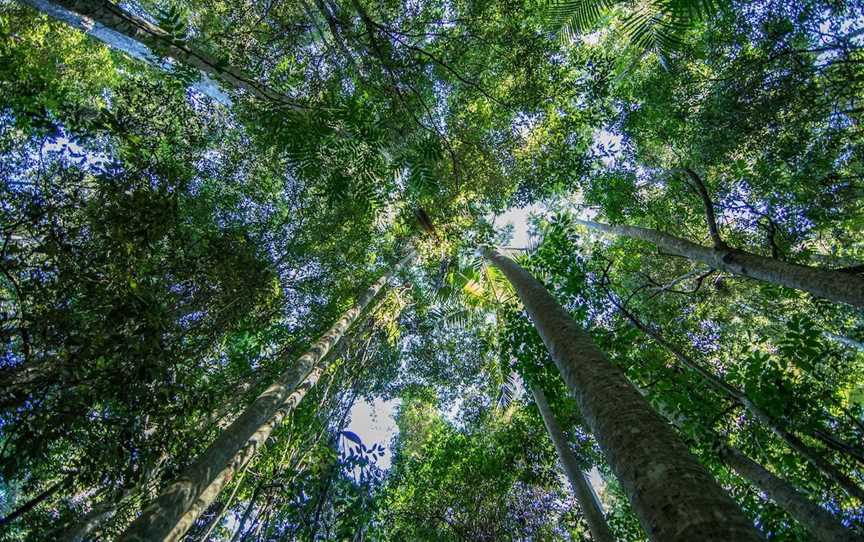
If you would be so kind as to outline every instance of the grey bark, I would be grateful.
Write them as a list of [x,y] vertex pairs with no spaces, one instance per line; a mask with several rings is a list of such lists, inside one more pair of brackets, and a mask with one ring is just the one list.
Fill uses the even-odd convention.
[[658,332],[642,322],[613,299],[613,302],[621,313],[629,320],[632,325],[647,335],[671,353],[684,365],[701,376],[711,387],[742,405],[754,418],[768,428],[779,438],[848,494],[864,502],[864,490],[853,480],[821,455],[820,451],[808,445],[788,429],[786,425],[757,405],[742,391],[718,377],[684,353],[681,349],[668,341]]
[[864,342],[858,341],[845,336],[826,331],[823,331],[822,334],[827,338],[851,348],[864,352]]
[[544,392],[536,385],[531,385],[531,391],[540,412],[548,433],[557,451],[558,455],[578,503],[589,526],[592,538],[596,542],[615,542],[615,538],[609,528],[602,510],[595,499],[593,491],[580,468],[576,457],[572,450],[547,402]]
[[68,475],[62,480],[54,484],[13,511],[4,517],[0,518],[0,526],[6,525],[15,521],[19,518],[38,506],[51,497],[61,489],[70,484],[73,480],[72,475]]
[[819,505],[811,501],[788,482],[775,475],[754,461],[739,450],[730,446],[724,442],[718,444],[718,453],[721,459],[741,476],[763,492],[770,499],[785,510],[820,542],[864,542],[864,538],[841,524],[840,520]]
[[644,529],[651,540],[659,542],[701,542],[756,541],[762,539],[753,525],[716,483],[704,467],[694,458],[675,432],[652,408],[621,371],[607,360],[590,338],[539,282],[514,262],[492,250],[484,249],[482,254],[504,273],[513,286],[544,342],[570,391],[574,396],[588,427],[593,433],[615,475],[624,489]]
[[391,272],[384,275],[367,290],[354,307],[350,309],[304,354],[298,359],[239,416],[177,479],[165,488],[155,502],[148,506],[119,538],[124,541],[175,541],[181,538],[201,514],[215,499],[224,486],[243,468],[265,442],[273,430],[296,406],[317,381],[324,369],[320,362],[381,290],[393,274],[414,258],[412,249]]
[[78,522],[62,532],[57,539],[69,542],[85,542],[92,539],[91,535],[97,528],[102,523],[116,513],[118,506],[124,497],[121,497],[116,500],[107,500],[97,504]]
[[[770,499],[787,512],[819,542],[864,542],[861,536],[843,526],[839,520],[822,507],[810,500],[789,482],[775,475],[741,451],[728,444],[725,438],[710,431],[708,433],[714,441],[714,447],[720,459],[739,475],[765,494]],[[686,416],[673,412],[661,403],[658,410],[679,429],[688,421]],[[647,391],[639,389],[644,396]]]
[[858,307],[864,308],[864,278],[850,274],[789,263],[735,249],[706,247],[681,238],[651,229],[625,225],[610,225],[586,220],[576,219],[577,223],[595,230],[650,242],[665,250],[690,259],[702,262],[715,269],[808,292],[835,302],[842,302]]
[[[288,95],[274,91],[237,67],[229,66],[201,50],[177,39],[160,27],[138,16],[124,10],[119,6],[107,0],[17,0],[61,21],[85,30],[98,24],[111,32],[111,36],[121,36],[125,43],[124,50],[139,58],[152,62],[160,56],[168,57],[194,68],[233,89],[246,92],[256,97],[277,103],[290,110],[302,110]],[[103,37],[104,32],[94,33],[97,38],[112,43]]]

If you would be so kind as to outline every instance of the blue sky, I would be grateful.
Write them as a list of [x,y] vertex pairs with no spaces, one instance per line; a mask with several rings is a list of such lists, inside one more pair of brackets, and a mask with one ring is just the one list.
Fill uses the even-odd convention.
[[[350,421],[347,429],[357,434],[368,448],[378,442],[385,446],[385,454],[379,461],[379,466],[385,469],[389,468],[392,458],[392,452],[390,448],[391,441],[398,431],[394,419],[395,411],[399,404],[398,399],[386,401],[377,397],[371,403],[364,400],[358,400],[350,412]],[[529,214],[541,212],[542,208],[539,204],[523,208],[513,208],[494,218],[493,225],[499,230],[509,224],[513,225],[513,236],[509,246],[521,248],[529,246],[529,226],[527,221]]]

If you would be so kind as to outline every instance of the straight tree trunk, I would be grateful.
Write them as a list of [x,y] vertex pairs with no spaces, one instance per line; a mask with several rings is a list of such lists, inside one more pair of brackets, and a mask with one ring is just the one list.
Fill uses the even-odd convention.
[[[188,43],[183,42],[160,27],[138,16],[128,12],[109,0],[18,0],[18,1],[65,23],[86,27],[96,23],[121,36],[141,46],[133,54],[139,58],[151,61],[160,56],[168,57],[194,68],[232,89],[243,91],[256,97],[274,102],[294,111],[303,109],[284,94],[274,91],[239,68],[230,66]],[[74,19],[69,12],[92,22],[88,25],[86,21],[82,24],[74,24]]]
[[864,490],[852,479],[823,457],[820,451],[806,444],[783,423],[757,405],[742,391],[726,382],[686,355],[682,350],[665,339],[659,332],[642,322],[613,299],[619,311],[634,326],[670,352],[684,365],[701,376],[711,387],[742,405],[747,412],[771,431],[791,448],[850,495],[864,502]]
[[811,501],[791,484],[775,475],[740,451],[724,442],[720,442],[717,450],[721,459],[741,476],[763,492],[770,499],[786,511],[819,542],[864,542],[864,538],[842,525],[839,519],[817,504]]
[[250,516],[255,503],[262,490],[264,489],[265,485],[263,479],[256,487],[245,509],[238,523],[237,529],[232,536],[230,542],[238,542],[243,534],[245,529],[246,523]]
[[85,542],[92,539],[91,535],[98,526],[116,513],[118,506],[122,501],[122,496],[115,500],[107,500],[96,505],[78,522],[74,525],[65,530],[59,535],[58,540],[62,540],[68,542]]
[[[788,513],[819,542],[864,542],[861,536],[843,526],[839,519],[817,504],[810,500],[790,483],[772,473],[738,449],[730,445],[726,439],[712,431],[707,432],[712,435],[715,450],[722,461]],[[661,402],[659,406],[660,413],[680,430],[688,421],[687,416],[673,412]],[[640,389],[640,393],[644,395],[648,392]]]
[[181,539],[203,511],[213,502],[223,488],[248,462],[266,441],[273,430],[296,406],[317,381],[324,369],[320,363],[327,353],[342,337],[351,325],[378,294],[394,273],[415,257],[412,249],[391,272],[384,275],[369,288],[355,305],[349,310],[303,355],[284,372],[274,384],[269,387],[172,483],[165,488],[155,502],[146,508],[121,536],[119,540],[136,542],[175,541]]
[[554,445],[576,498],[588,524],[594,542],[615,542],[615,538],[611,532],[605,519],[604,515],[595,498],[592,490],[579,466],[578,462],[554,415],[549,406],[544,393],[537,385],[530,385],[531,391],[549,435]]
[[607,460],[626,493],[644,529],[651,540],[658,542],[754,542],[762,539],[753,525],[716,483],[704,467],[694,458],[675,432],[652,408],[621,371],[607,360],[590,338],[539,282],[514,262],[492,250],[484,249],[482,254],[503,272],[513,286],[544,342],[570,391],[574,396],[589,428],[595,436]]
[[38,506],[51,497],[61,489],[70,484],[73,479],[71,475],[67,475],[64,479],[54,484],[13,511],[4,517],[0,518],[0,526],[8,525]]
[[808,292],[815,296],[822,297],[835,302],[842,302],[864,309],[864,278],[852,274],[788,263],[772,258],[765,257],[735,249],[708,247],[652,229],[625,225],[611,225],[586,220],[576,219],[577,223],[594,230],[651,242],[661,248],[678,255],[707,264],[711,267],[735,274]]

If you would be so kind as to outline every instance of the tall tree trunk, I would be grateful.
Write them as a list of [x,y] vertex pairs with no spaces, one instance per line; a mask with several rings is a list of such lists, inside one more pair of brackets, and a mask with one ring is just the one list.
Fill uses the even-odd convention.
[[724,442],[719,442],[717,451],[721,459],[741,476],[754,485],[779,506],[785,510],[820,542],[864,542],[864,538],[842,525],[839,519],[817,504],[811,501],[788,482],[775,475],[754,461],[742,452]]
[[615,542],[615,538],[611,532],[605,519],[604,515],[595,498],[593,492],[580,468],[577,460],[554,415],[549,406],[544,393],[537,385],[531,385],[530,389],[551,439],[556,449],[577,501],[589,526],[592,538],[596,542]]
[[513,286],[544,342],[612,469],[628,496],[635,512],[651,540],[661,542],[701,542],[756,541],[762,539],[751,523],[693,456],[675,432],[652,408],[621,371],[607,360],[590,338],[539,282],[514,262],[492,250],[485,249],[482,254],[502,271]]
[[0,526],[6,525],[16,520],[38,506],[73,481],[72,475],[67,475],[64,479],[49,487],[41,493],[31,499],[4,517],[0,518]]
[[[705,431],[713,441],[713,445],[721,460],[739,475],[765,494],[771,500],[787,512],[819,542],[864,542],[861,536],[843,526],[839,519],[817,504],[810,500],[790,483],[772,473],[738,449],[730,445],[727,440],[709,429]],[[659,412],[681,431],[685,425],[693,425],[693,421],[683,414],[671,411],[665,404],[659,402]],[[640,393],[646,395],[648,391],[640,389]]]
[[750,415],[769,429],[792,449],[798,453],[848,494],[864,502],[864,490],[852,479],[823,457],[820,451],[806,444],[787,427],[782,421],[777,419],[756,404],[742,391],[729,384],[689,357],[679,348],[665,339],[658,331],[647,325],[613,299],[620,313],[628,319],[632,325],[647,335],[671,353],[684,365],[701,376],[711,387],[742,405]]
[[238,542],[243,534],[245,529],[246,523],[248,520],[254,507],[254,505],[258,497],[265,486],[264,480],[262,480],[257,485],[240,519],[239,519],[237,528],[231,538],[230,542]]
[[[199,49],[180,40],[158,26],[138,16],[128,12],[109,0],[18,0],[21,2],[56,19],[80,28],[86,28],[94,23],[98,24],[140,46],[123,47],[137,57],[152,62],[159,56],[166,56],[196,69],[232,89],[244,91],[258,98],[275,102],[291,110],[302,110],[299,106],[286,95],[272,90],[239,68],[230,66]],[[75,15],[93,22],[88,25],[87,21],[76,22]],[[100,35],[96,35],[101,39],[106,40]]]
[[92,539],[91,535],[98,526],[116,513],[118,506],[122,501],[124,497],[119,496],[116,500],[110,499],[97,504],[75,524],[66,529],[58,536],[57,540],[62,540],[68,542],[85,542]]
[[412,249],[391,271],[377,280],[352,308],[345,313],[310,349],[294,363],[241,414],[176,480],[165,488],[155,502],[148,506],[119,538],[125,541],[175,541],[180,539],[238,471],[243,468],[265,442],[273,430],[295,407],[316,382],[324,369],[320,362],[395,273],[415,257]]
[[788,263],[776,259],[765,257],[735,249],[706,247],[656,230],[626,225],[610,225],[586,220],[576,219],[577,223],[595,230],[650,242],[665,250],[687,258],[705,263],[715,269],[808,292],[816,296],[864,308],[864,278],[852,274]]

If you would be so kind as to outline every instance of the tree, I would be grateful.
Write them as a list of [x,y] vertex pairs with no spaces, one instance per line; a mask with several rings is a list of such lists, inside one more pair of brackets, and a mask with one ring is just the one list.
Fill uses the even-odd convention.
[[681,256],[705,263],[710,267],[792,288],[796,288],[833,301],[847,303],[860,308],[864,307],[864,279],[853,274],[787,263],[782,261],[724,247],[710,248],[654,230],[632,226],[620,225],[611,225],[585,220],[577,219],[578,223],[594,230],[627,236],[656,244],[660,248]]
[[378,295],[393,275],[414,258],[412,250],[394,268],[376,281],[360,298],[355,306],[348,310],[306,353],[301,356],[236,419],[184,472],[178,479],[163,490],[159,498],[144,511],[122,535],[124,540],[179,540],[217,496],[236,473],[242,470],[268,438],[274,429],[296,406],[317,381],[325,368],[322,364],[331,348],[338,343],[347,330]]
[[290,111],[302,110],[302,108],[286,95],[271,89],[240,69],[226,64],[224,58],[216,58],[186,42],[186,29],[179,13],[175,11],[169,12],[169,21],[173,27],[170,31],[166,30],[144,18],[128,12],[118,5],[107,0],[20,0],[24,3],[62,21],[69,21],[68,16],[63,13],[65,9],[103,26],[150,49],[149,54],[157,56],[164,55],[197,70],[221,82],[231,89],[242,90],[258,98],[274,102]]
[[[560,427],[597,488],[608,530],[619,540],[645,540],[639,515],[659,538],[700,538],[713,502],[733,519],[727,527],[752,540],[754,525],[766,538],[794,542],[858,536],[864,415],[864,322],[860,306],[771,281],[822,269],[846,290],[862,275],[864,8],[856,2],[753,0],[735,2],[369,1],[140,0],[118,4],[97,0],[21,0],[0,8],[0,503],[5,540],[79,539],[117,540],[132,522],[158,516],[159,496],[217,445],[237,436],[214,466],[215,488],[184,517],[187,540],[497,540],[513,538],[567,542],[590,538],[590,525],[562,481],[555,448],[523,382],[541,389]],[[569,340],[551,351],[580,360],[565,376],[578,387],[575,401],[506,276],[476,255],[475,246],[509,246],[525,254],[518,265],[545,287]],[[357,284],[374,284],[398,246],[414,238],[419,257],[406,266],[405,283],[382,291],[329,352],[287,383],[279,378],[357,301]],[[711,264],[627,236],[586,235],[569,215],[603,224],[630,224],[691,242]],[[398,430],[389,471],[378,460],[387,442],[370,441],[355,419],[364,400],[395,409]],[[304,397],[236,431],[248,407],[277,380]],[[739,274],[742,257],[749,269],[774,270],[770,281]],[[639,477],[680,467],[661,482]],[[674,434],[647,405],[674,421]],[[513,240],[500,222],[515,219]],[[579,36],[555,32],[566,21]],[[529,241],[519,231],[526,212]]]
[[544,424],[554,445],[580,507],[590,527],[592,539],[596,542],[613,542],[615,539],[606,523],[603,512],[585,475],[579,467],[578,461],[551,410],[543,392],[538,386],[534,385],[531,389],[532,394],[543,419]]
[[[819,451],[806,444],[783,423],[759,406],[743,392],[710,372],[701,364],[690,358],[678,347],[671,344],[661,336],[659,332],[643,323],[616,300],[610,299],[617,308],[633,325],[672,353],[681,363],[701,376],[709,385],[743,406],[754,418],[767,427],[790,447],[815,466],[827,477],[837,484],[850,495],[864,502],[864,490],[850,478],[825,459]],[[841,449],[850,451],[857,459],[860,455],[855,446],[836,441]]]
[[489,249],[484,249],[483,255],[507,276],[540,334],[568,387],[576,398],[580,409],[617,477],[624,487],[647,534],[654,540],[689,540],[695,536],[705,540],[760,539],[749,522],[689,452],[671,429],[650,407],[619,370],[610,364],[585,333],[538,282],[514,262]]

